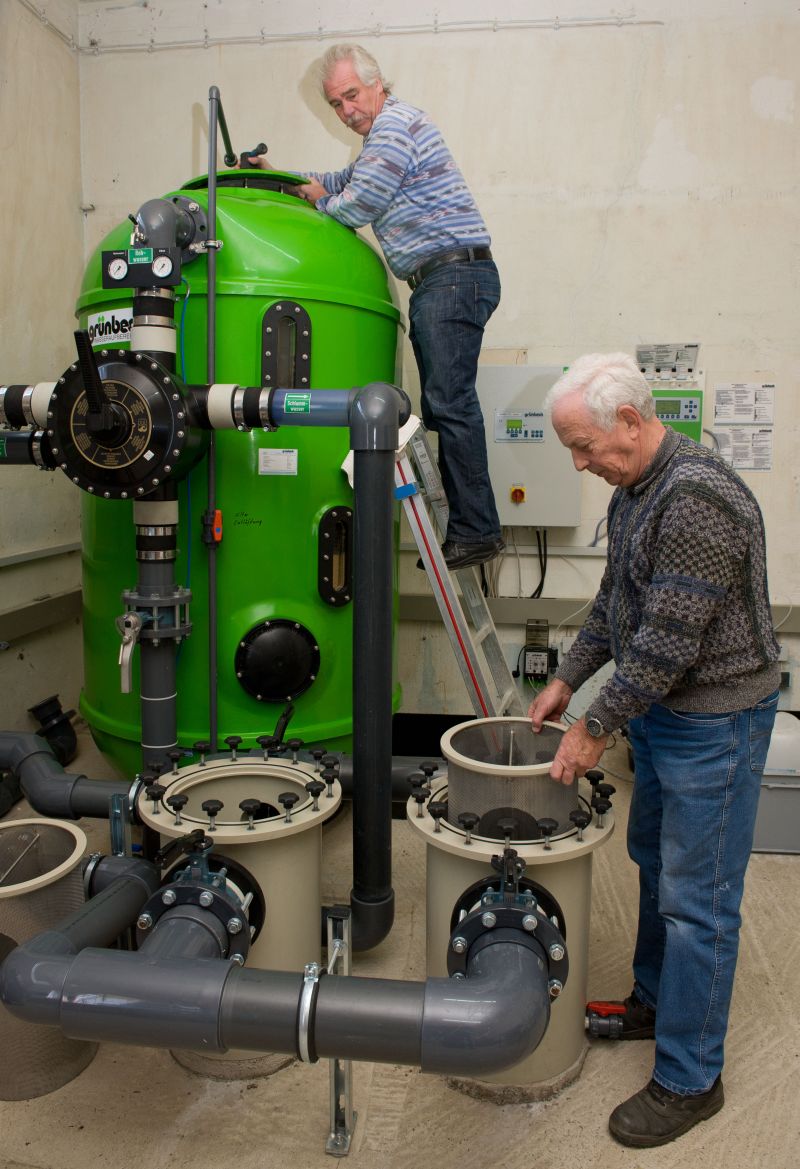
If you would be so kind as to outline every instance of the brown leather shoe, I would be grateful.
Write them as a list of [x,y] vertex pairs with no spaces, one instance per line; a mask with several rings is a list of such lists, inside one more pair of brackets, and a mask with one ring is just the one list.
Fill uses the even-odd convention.
[[696,1124],[711,1117],[724,1106],[724,1094],[722,1080],[719,1076],[710,1090],[698,1095],[679,1095],[664,1088],[653,1079],[645,1087],[614,1110],[609,1119],[609,1131],[618,1142],[626,1146],[645,1148],[663,1145],[684,1134]]

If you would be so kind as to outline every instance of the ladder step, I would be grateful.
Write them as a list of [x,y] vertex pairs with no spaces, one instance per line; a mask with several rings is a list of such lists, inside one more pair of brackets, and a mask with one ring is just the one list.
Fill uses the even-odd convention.
[[511,711],[520,704],[519,694],[515,686],[512,689],[505,692],[498,701],[498,709],[500,714],[505,714]]

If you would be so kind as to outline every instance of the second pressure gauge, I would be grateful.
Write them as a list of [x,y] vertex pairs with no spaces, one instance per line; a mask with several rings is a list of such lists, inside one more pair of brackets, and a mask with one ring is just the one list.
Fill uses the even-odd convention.
[[169,256],[165,255],[159,255],[152,261],[152,270],[154,275],[159,278],[164,279],[170,276],[173,270],[173,262]]

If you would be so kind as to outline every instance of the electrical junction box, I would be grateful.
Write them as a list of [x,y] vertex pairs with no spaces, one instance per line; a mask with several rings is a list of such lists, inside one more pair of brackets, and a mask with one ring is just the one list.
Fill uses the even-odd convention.
[[761,784],[761,790],[752,849],[757,852],[800,854],[800,720],[791,713],[778,711],[776,718]]
[[563,366],[503,366],[479,365],[476,385],[485,423],[489,471],[501,524],[541,527],[576,527],[580,524],[581,481],[567,449],[562,446],[542,408],[546,393],[563,372]]

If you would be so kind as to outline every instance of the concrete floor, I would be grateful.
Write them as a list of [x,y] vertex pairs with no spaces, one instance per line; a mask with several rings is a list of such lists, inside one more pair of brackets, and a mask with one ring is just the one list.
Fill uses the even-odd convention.
[[[609,1137],[606,1124],[610,1109],[645,1083],[651,1072],[653,1044],[594,1041],[579,1079],[547,1103],[498,1105],[457,1092],[440,1078],[405,1067],[361,1064],[354,1067],[354,1106],[359,1116],[350,1154],[344,1163],[355,1169],[399,1169],[406,1166],[519,1169],[696,1169],[762,1169],[795,1169],[800,1163],[798,1076],[800,1069],[800,940],[797,905],[800,900],[800,857],[758,854],[752,857],[743,909],[742,943],[724,1071],[727,1103],[723,1111],[670,1146],[642,1152],[622,1148]],[[186,1071],[165,1051],[103,1044],[91,1065],[71,1083],[44,1097],[24,1102],[0,1102],[0,1169],[80,1169],[136,1163],[164,1169],[262,1169],[266,1166],[319,1167],[334,1163],[323,1152],[329,1124],[328,1065],[292,1065],[268,1078],[221,1083]],[[622,997],[630,988],[629,966],[637,898],[635,872],[625,853],[624,832],[631,787],[624,749],[617,745],[603,759],[618,790],[614,801],[617,829],[607,845],[595,852],[589,983],[589,996]],[[425,973],[424,845],[404,821],[394,824],[394,868],[398,915],[391,935],[376,951],[356,958],[355,974],[421,979]],[[325,901],[348,899],[350,820],[344,812],[324,832]],[[104,778],[109,771],[83,735],[81,755],[69,768]],[[106,825],[89,826],[93,847],[106,848]],[[29,813],[24,802],[9,813],[15,818]]]

